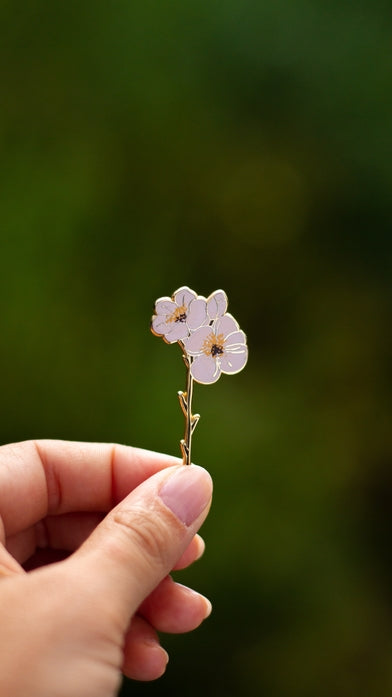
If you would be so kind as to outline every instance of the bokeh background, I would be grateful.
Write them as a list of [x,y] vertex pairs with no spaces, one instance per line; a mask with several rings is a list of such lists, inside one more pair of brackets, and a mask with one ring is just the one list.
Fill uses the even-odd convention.
[[212,514],[202,530],[208,545],[203,561],[176,577],[210,596],[215,607],[211,618],[192,635],[161,638],[172,655],[166,676],[154,684],[124,682],[121,695],[315,697],[384,697],[392,691],[392,511],[391,354],[392,9],[384,0],[331,1],[310,0],[185,0],[93,0],[58,2],[1,0],[0,7],[0,288],[1,442],[40,437],[124,442],[177,454],[184,421],[175,395],[186,379],[179,349],[149,334],[149,322],[155,299],[186,284],[205,296],[221,286],[229,295],[230,309],[248,335],[251,358],[244,373],[223,378],[213,387],[195,387],[194,410],[203,414],[194,439],[194,460],[210,469],[216,483]]

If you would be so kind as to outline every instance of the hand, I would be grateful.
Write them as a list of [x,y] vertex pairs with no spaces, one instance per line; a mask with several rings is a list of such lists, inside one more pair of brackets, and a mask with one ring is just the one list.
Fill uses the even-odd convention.
[[[172,580],[168,574],[173,569],[186,567],[201,555],[204,543],[196,533],[208,513],[212,491],[211,479],[205,470],[194,465],[182,466],[175,458],[119,445],[88,444],[53,441],[28,442],[0,447],[0,694],[21,697],[108,697],[116,695],[123,672],[134,679],[149,680],[159,677],[165,670],[168,656],[159,643],[157,632],[184,632],[194,629],[209,614],[210,605],[206,598]],[[72,553],[58,562],[60,550]]]

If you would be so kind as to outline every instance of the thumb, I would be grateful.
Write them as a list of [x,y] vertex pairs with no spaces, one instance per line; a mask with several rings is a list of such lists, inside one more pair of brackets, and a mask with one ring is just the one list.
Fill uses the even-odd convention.
[[73,561],[79,564],[78,574],[82,573],[90,588],[98,591],[106,605],[110,603],[111,609],[126,625],[141,603],[170,571],[181,556],[206,517],[210,506],[212,493],[212,480],[206,470],[195,465],[186,466],[180,465],[161,471],[145,481],[112,510],[73,557]]

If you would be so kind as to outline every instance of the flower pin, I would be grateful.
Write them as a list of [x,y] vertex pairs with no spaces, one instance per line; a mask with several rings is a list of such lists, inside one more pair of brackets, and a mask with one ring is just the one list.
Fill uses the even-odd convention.
[[171,297],[160,297],[155,304],[155,312],[151,321],[151,330],[154,335],[162,337],[167,344],[178,343],[182,349],[184,362],[187,370],[186,392],[179,391],[178,395],[181,407],[185,417],[185,434],[180,443],[184,464],[190,464],[192,435],[200,418],[199,414],[192,415],[191,407],[194,381],[205,385],[215,383],[222,374],[234,374],[240,372],[247,362],[248,352],[245,335],[232,315],[227,313],[228,301],[225,292],[221,290],[214,291],[208,298],[198,295],[187,286],[179,288]]

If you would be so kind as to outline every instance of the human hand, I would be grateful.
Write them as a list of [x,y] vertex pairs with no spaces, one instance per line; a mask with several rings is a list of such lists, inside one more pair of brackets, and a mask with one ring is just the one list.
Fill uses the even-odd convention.
[[[165,670],[168,655],[160,646],[157,631],[178,633],[193,630],[209,614],[210,605],[206,598],[172,580],[168,574],[173,569],[186,567],[201,555],[204,545],[197,533],[209,510],[213,485],[208,473],[200,467],[179,465],[175,458],[120,445],[71,443],[62,441],[30,441],[0,447],[0,695],[16,697],[113,697],[119,688],[122,672],[133,679],[150,680],[159,677]],[[71,552],[70,556],[58,562],[59,550]]]

